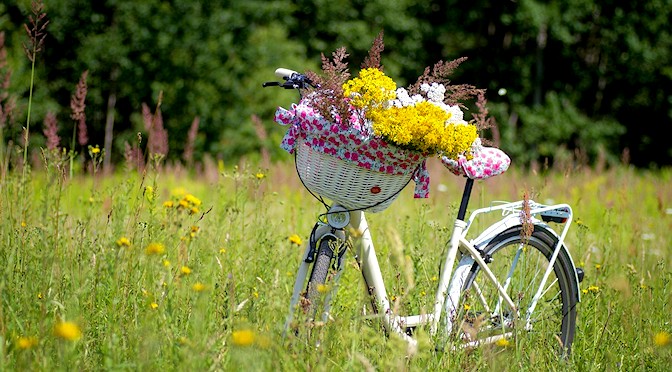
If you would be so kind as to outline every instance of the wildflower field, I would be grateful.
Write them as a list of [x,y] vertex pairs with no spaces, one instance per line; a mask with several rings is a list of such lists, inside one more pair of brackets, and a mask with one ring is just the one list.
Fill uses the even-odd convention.
[[[312,334],[322,340],[319,348],[305,339],[305,332],[282,334],[296,269],[316,215],[324,210],[302,187],[290,162],[263,167],[252,164],[230,167],[211,165],[197,175],[177,166],[139,171],[130,167],[108,176],[75,174],[71,177],[52,166],[27,172],[7,170],[0,182],[0,296],[0,370],[247,370],[583,370],[666,370],[672,363],[672,237],[672,172],[640,172],[624,167],[601,172],[589,170],[549,171],[542,174],[514,169],[499,177],[476,184],[470,209],[486,205],[492,200],[518,200],[527,189],[537,201],[564,201],[574,206],[576,219],[567,240],[575,262],[585,270],[575,343],[569,360],[559,360],[548,344],[531,343],[524,333],[498,344],[472,350],[436,351],[427,330],[418,330],[419,350],[409,353],[406,344],[395,336],[386,336],[370,310],[369,301],[350,252],[330,322],[314,326]],[[431,306],[439,262],[457,207],[463,181],[443,170],[438,163],[430,163],[431,198],[414,201],[410,188],[386,211],[368,216],[391,298],[399,299],[402,311],[421,311]]]

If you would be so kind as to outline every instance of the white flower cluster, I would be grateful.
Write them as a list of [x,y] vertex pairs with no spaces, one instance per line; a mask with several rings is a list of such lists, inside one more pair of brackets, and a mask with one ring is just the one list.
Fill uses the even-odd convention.
[[426,100],[421,95],[417,94],[410,96],[408,92],[405,88],[398,88],[395,93],[397,98],[389,102],[389,107],[395,107],[400,108],[402,107],[413,106],[417,103],[421,102]]
[[425,83],[420,86],[421,92],[424,92],[428,100],[437,103],[443,103],[445,96],[446,90],[444,84],[434,83],[430,84]]
[[388,102],[386,107],[395,107],[400,108],[402,107],[413,106],[417,103],[427,101],[441,108],[446,112],[450,114],[450,119],[446,120],[446,125],[451,124],[458,124],[467,125],[467,122],[463,118],[463,113],[457,105],[451,106],[444,103],[446,89],[443,84],[435,83],[429,84],[425,83],[420,86],[421,91],[426,97],[420,94],[416,94],[411,97],[405,88],[398,88],[396,91],[396,99]]

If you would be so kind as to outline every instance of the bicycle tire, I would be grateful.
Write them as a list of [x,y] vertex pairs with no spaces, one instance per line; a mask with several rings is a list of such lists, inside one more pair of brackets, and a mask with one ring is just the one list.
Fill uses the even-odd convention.
[[[553,270],[546,283],[546,287],[530,318],[531,323],[527,323],[527,310],[538,288],[558,239],[555,235],[542,227],[536,225],[529,239],[524,239],[521,234],[522,225],[505,230],[489,242],[483,250],[483,254],[489,262],[488,266],[498,278],[506,278],[516,253],[520,252],[507,292],[518,308],[520,316],[517,323],[511,315],[506,313],[507,306],[503,304],[498,312],[499,294],[497,290],[482,272],[479,265],[474,263],[466,279],[462,289],[461,308],[458,312],[458,323],[463,337],[470,332],[467,338],[483,340],[490,336],[496,336],[522,329],[541,337],[539,342],[544,342],[564,356],[569,355],[576,331],[576,306],[578,302],[578,287],[575,278],[574,266],[566,250],[561,250],[557,257]],[[482,305],[484,301],[489,307]]]
[[[329,305],[325,293],[329,286],[328,283],[333,276],[330,276],[330,269],[334,266],[332,263],[334,259],[338,260],[338,256],[334,245],[338,244],[336,238],[327,236],[319,242],[319,246],[309,278],[304,298],[308,301],[307,312],[309,321],[314,321],[318,312],[321,308],[325,309]],[[323,321],[326,321],[326,315],[323,309]]]

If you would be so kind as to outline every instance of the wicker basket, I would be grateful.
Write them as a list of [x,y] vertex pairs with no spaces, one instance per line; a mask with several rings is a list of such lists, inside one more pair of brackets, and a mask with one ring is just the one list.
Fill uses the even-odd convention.
[[372,171],[354,164],[320,152],[313,149],[301,141],[296,148],[296,164],[299,176],[306,187],[312,192],[339,204],[349,209],[360,209],[369,212],[380,212],[387,208],[397,197],[399,193],[408,183],[415,169],[411,169],[405,174],[394,174]]

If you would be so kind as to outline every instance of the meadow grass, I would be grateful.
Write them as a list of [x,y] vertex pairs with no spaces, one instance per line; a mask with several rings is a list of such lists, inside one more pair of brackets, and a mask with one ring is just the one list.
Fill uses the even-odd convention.
[[[309,330],[322,341],[319,348],[305,338],[307,328],[299,311],[296,322],[300,332],[282,336],[294,278],[316,216],[324,211],[300,183],[289,161],[261,170],[256,166],[225,167],[220,164],[196,176],[180,167],[149,168],[145,173],[128,168],[104,177],[96,171],[102,160],[101,149],[88,146],[89,155],[75,161],[74,137],[69,154],[58,148],[57,126],[54,120],[44,152],[45,168],[32,171],[28,160],[34,65],[48,25],[41,1],[33,1],[28,53],[31,63],[30,95],[20,156],[11,156],[12,147],[0,140],[0,271],[0,370],[75,371],[164,371],[241,370],[245,371],[402,370],[579,370],[667,370],[672,364],[671,258],[672,202],[672,171],[642,172],[626,167],[599,172],[588,169],[534,173],[514,169],[494,179],[476,183],[470,209],[482,207],[494,200],[518,200],[526,190],[539,202],[565,202],[572,205],[577,219],[566,241],[577,264],[585,270],[574,350],[569,359],[560,361],[552,340],[540,342],[528,334],[518,334],[505,346],[491,345],[471,350],[437,351],[426,329],[418,329],[419,350],[410,353],[405,342],[394,336],[386,336],[372,311],[353,256],[349,252],[330,320]],[[463,181],[447,173],[435,161],[430,163],[433,185],[430,199],[414,201],[408,188],[388,210],[368,216],[390,298],[395,298],[402,312],[421,313],[431,306],[439,265],[456,211]],[[83,111],[86,85],[79,85],[70,105]],[[93,172],[83,174],[82,159],[93,159]]]
[[[577,335],[570,360],[560,360],[547,343],[539,343],[520,333],[506,346],[488,346],[472,350],[436,352],[425,328],[417,332],[420,348],[409,356],[406,343],[394,336],[385,336],[377,319],[371,315],[368,299],[351,253],[346,256],[346,269],[332,313],[334,319],[311,330],[323,340],[319,348],[292,333],[281,337],[297,267],[316,216],[324,210],[301,186],[290,162],[260,170],[257,166],[225,167],[195,177],[181,168],[142,172],[131,170],[108,175],[66,177],[56,169],[33,171],[23,185],[21,171],[10,171],[2,178],[0,193],[0,258],[2,274],[0,281],[0,370],[511,370],[664,370],[672,364],[672,274],[671,261],[672,198],[671,171],[641,172],[624,167],[607,171],[553,171],[537,174],[513,169],[498,178],[476,183],[470,209],[486,205],[493,200],[518,200],[527,189],[537,201],[567,202],[574,207],[576,221],[567,239],[574,261],[586,271],[578,317]],[[417,312],[431,306],[440,259],[455,215],[463,181],[430,162],[432,187],[430,199],[414,200],[408,188],[388,210],[368,216],[390,296],[398,298],[402,311]]]

